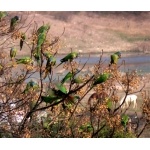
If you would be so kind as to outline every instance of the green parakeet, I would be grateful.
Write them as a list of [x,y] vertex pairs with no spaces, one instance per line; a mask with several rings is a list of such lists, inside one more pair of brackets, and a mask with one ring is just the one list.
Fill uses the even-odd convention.
[[12,47],[10,50],[10,57],[12,61],[12,57],[13,58],[16,56],[17,50],[16,48]]
[[52,74],[51,73],[53,65],[54,67],[56,63],[56,58],[52,56],[49,57],[51,58],[47,58],[47,61],[45,70],[45,74],[44,79],[47,77],[48,73]]
[[44,101],[46,103],[51,103],[56,102],[62,98],[58,96],[54,96],[48,95],[50,96],[41,96],[42,101]]
[[16,17],[11,18],[10,27],[10,31],[14,31],[15,28],[18,23],[19,19],[19,17],[18,16],[14,16]]
[[62,64],[63,63],[68,61],[72,61],[74,59],[78,57],[78,53],[76,52],[72,52],[70,53],[60,60],[61,62],[56,68]]
[[33,53],[33,55],[36,61],[39,63],[41,55],[41,47],[44,42],[46,38],[46,32],[43,32],[38,35],[37,45]]
[[58,99],[62,98],[60,99],[64,98],[65,95],[66,97],[67,92],[68,94],[66,87],[60,83],[58,83],[57,85],[56,83],[56,88],[51,89],[51,93],[49,94],[48,95],[52,97],[57,97],[57,99],[60,98]]
[[107,108],[109,112],[111,111],[113,104],[112,100],[111,99],[107,99],[107,103],[106,104],[108,108]]
[[4,18],[8,15],[7,12],[3,11],[0,11],[0,23],[3,19]]
[[57,93],[57,91],[53,89],[49,89],[48,94],[47,96],[41,96],[42,101],[46,102],[47,103],[51,103],[56,102],[56,101],[61,99],[63,97],[60,97]]
[[38,37],[37,44],[37,48],[40,48],[41,50],[41,47],[44,42],[46,38],[46,32],[43,32],[39,34]]
[[97,78],[93,84],[93,86],[98,85],[96,84],[100,84],[104,82],[109,79],[110,75],[109,73],[104,73],[102,74]]
[[32,61],[31,57],[25,57],[18,59],[16,57],[16,63],[19,64],[33,64],[33,59]]
[[93,131],[93,128],[91,124],[89,123],[88,123],[81,125],[79,128],[79,132],[89,132]]
[[121,53],[119,52],[118,52],[114,53],[114,54],[110,56],[111,60],[111,61],[109,65],[110,66],[113,64],[117,64],[118,63],[118,59],[122,58],[121,57]]
[[65,86],[62,84],[56,84],[57,89],[62,92],[62,93],[67,94],[67,90]]
[[127,124],[129,120],[129,116],[124,114],[123,116],[122,114],[121,123],[124,127],[126,127]]
[[37,34],[38,34],[42,33],[46,31],[46,32],[50,29],[50,25],[49,24],[45,24],[47,25],[44,25],[38,28],[40,29],[37,30]]
[[43,55],[47,58],[45,59],[49,59],[52,55],[51,53],[47,52],[46,51]]
[[43,121],[42,119],[42,124],[44,129],[49,129],[49,128],[50,124],[49,126],[50,122],[45,120]]
[[28,92],[30,91],[28,90],[32,90],[30,89],[35,90],[39,88],[39,87],[38,83],[37,83],[32,80],[30,80],[27,84],[25,90],[22,92],[26,94]]
[[20,43],[20,52],[22,50],[23,44],[26,38],[26,37],[25,33],[23,33],[21,34]]
[[70,72],[68,72],[65,77],[61,80],[61,83],[64,84],[65,82],[73,77],[73,74]]
[[36,50],[35,52],[34,50],[33,55],[38,64],[40,63],[40,51],[39,54]]

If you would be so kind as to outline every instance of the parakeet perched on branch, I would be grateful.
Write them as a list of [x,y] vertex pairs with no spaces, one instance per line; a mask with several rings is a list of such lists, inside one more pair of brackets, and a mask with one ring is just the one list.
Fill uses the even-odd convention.
[[37,48],[40,48],[41,50],[41,47],[44,42],[46,38],[46,32],[43,32],[39,34],[38,37],[37,44]]
[[[61,81],[61,82],[63,85],[66,81],[71,80],[72,80],[72,83],[78,83],[82,80],[78,78],[80,77],[75,77],[79,70],[77,68],[76,70],[72,72],[68,72]],[[80,80],[80,81],[79,82],[79,80]]]
[[78,57],[78,53],[76,52],[72,52],[70,53],[60,60],[61,62],[56,68],[62,64],[63,63],[68,61],[72,61],[74,59]]
[[18,16],[14,16],[16,17],[11,18],[10,27],[10,31],[14,31],[15,28],[19,21],[19,17]]
[[41,52],[42,44],[43,44],[46,38],[46,32],[44,31],[38,35],[37,44],[37,45],[33,53],[33,55],[35,59],[38,63],[40,63],[39,60],[40,62]]
[[46,52],[42,54],[47,58],[45,59],[48,59],[53,55],[49,52]]
[[30,80],[27,84],[25,90],[22,92],[26,94],[28,92],[30,91],[28,90],[32,90],[30,89],[35,90],[39,88],[39,87],[38,83],[37,83],[32,80]]
[[26,37],[25,33],[23,33],[21,34],[20,43],[20,52],[22,49],[23,45],[26,38]]
[[33,59],[32,61],[31,57],[25,57],[18,59],[16,57],[16,63],[19,64],[33,64]]
[[[46,102],[47,103],[51,103],[56,102],[61,99],[62,99],[62,95],[59,95],[59,92],[55,89],[49,89],[48,94],[47,96],[41,96],[42,101]],[[63,93],[62,93],[63,95],[65,94]]]
[[129,116],[125,114],[123,116],[122,114],[121,123],[125,128],[129,120]]
[[61,80],[61,83],[64,84],[65,82],[73,77],[73,74],[70,72],[68,72],[65,77]]
[[121,53],[119,52],[117,52],[115,53],[110,56],[111,60],[110,64],[108,65],[111,66],[113,64],[117,64],[118,63],[118,59],[122,58],[121,57]]
[[102,74],[94,81],[93,86],[98,85],[96,84],[100,84],[108,80],[110,76],[110,74],[108,73],[104,73]]
[[37,33],[38,35],[46,31],[46,32],[50,29],[50,25],[49,24],[45,24],[47,25],[44,25],[40,27],[39,28],[37,31]]
[[56,65],[56,58],[52,56],[51,55],[48,59],[47,57],[47,61],[45,71],[45,73],[44,80],[47,76],[49,72],[51,75],[52,70],[52,67]]
[[11,60],[16,56],[17,50],[16,48],[12,47],[10,50],[10,56]]

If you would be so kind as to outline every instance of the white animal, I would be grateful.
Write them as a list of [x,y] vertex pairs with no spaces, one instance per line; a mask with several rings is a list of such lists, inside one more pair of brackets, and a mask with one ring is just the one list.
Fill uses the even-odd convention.
[[[126,105],[128,107],[130,103],[133,103],[133,108],[137,108],[137,96],[133,94],[129,95],[127,95],[125,101],[125,102],[122,106],[123,109]],[[120,105],[123,103],[125,96],[123,96],[120,101]]]

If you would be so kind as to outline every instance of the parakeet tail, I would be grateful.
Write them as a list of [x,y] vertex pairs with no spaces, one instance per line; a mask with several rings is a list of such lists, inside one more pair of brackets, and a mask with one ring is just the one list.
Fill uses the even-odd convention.
[[63,62],[62,62],[55,67],[55,68],[59,67]]
[[20,52],[22,50],[23,44],[23,40],[20,40]]

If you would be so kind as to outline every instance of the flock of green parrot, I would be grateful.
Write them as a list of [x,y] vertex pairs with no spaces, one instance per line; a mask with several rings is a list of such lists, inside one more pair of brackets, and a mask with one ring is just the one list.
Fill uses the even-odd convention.
[[[56,88],[50,89],[47,95],[48,96],[42,96],[41,99],[46,103],[50,103],[56,102],[67,96],[70,102],[74,102],[74,100],[79,99],[81,99],[76,95],[68,95],[68,93],[67,89],[64,84],[66,82],[69,80],[73,83],[83,83],[83,80],[78,77],[79,76],[76,77],[77,72],[68,72],[61,81],[62,82],[58,84],[57,83]],[[44,73],[44,80],[47,76],[47,75],[52,73],[52,70],[55,65],[57,67],[56,68],[62,64],[69,61],[71,62],[72,61],[80,55],[76,52],[72,52],[70,53],[60,60],[60,64],[56,65],[56,59],[53,55],[49,53],[45,53],[43,54],[46,58],[47,60]],[[45,24],[47,25],[43,25],[36,31],[37,37],[37,41],[36,46],[33,52],[33,55],[35,59],[38,63],[40,63],[42,46],[46,39],[46,36],[50,28],[50,24]],[[31,57],[23,57],[19,59],[16,58],[17,50],[14,46],[10,50],[10,55],[11,61],[15,58],[17,65],[18,64],[33,64],[34,61],[33,61]],[[93,87],[97,85],[105,82],[109,79],[111,75],[108,73],[102,73],[104,74],[100,74],[98,78],[97,77],[93,83]],[[38,83],[37,83],[32,80],[31,80],[27,83],[26,87],[22,93],[27,94],[31,89],[34,90],[38,89],[39,87]],[[110,56],[110,62],[109,66],[110,68],[113,63],[117,65],[118,61],[121,57],[121,53],[119,51],[117,52],[116,52]],[[13,16],[15,17],[11,18],[10,25],[10,32],[14,31],[20,19],[18,16]],[[22,50],[24,41],[26,40],[26,36],[24,32],[21,34],[20,43],[20,51]],[[126,125],[128,121],[128,116],[124,115],[121,122],[123,126],[127,126]],[[9,13],[0,11],[0,22],[8,15],[8,14]]]
[[[42,100],[47,103],[51,103],[56,102],[56,101],[61,99],[67,95],[68,93],[66,88],[64,84],[66,82],[69,80],[73,82],[71,83],[83,83],[83,80],[78,77],[76,77],[76,73],[78,72],[68,72],[61,81],[61,83],[57,85],[55,86],[57,86],[57,90],[55,89],[51,89],[50,94],[46,96],[42,96]],[[96,78],[93,84],[93,87],[97,85],[98,84],[104,83],[105,82],[109,79],[111,75],[108,73],[102,73],[104,74],[100,74],[98,78]],[[72,61],[73,59],[78,57],[78,53],[73,52],[71,53],[70,53],[66,56],[60,60],[61,62],[57,67],[63,63],[69,61],[69,60]],[[111,56],[111,62],[109,63],[113,64],[117,64],[117,59],[121,58],[121,53],[119,52],[117,52],[112,55]],[[49,61],[49,57],[46,65],[47,71],[51,71],[51,66],[56,64],[56,60],[54,61],[50,61],[52,60],[51,56]],[[77,96],[75,95],[74,97],[73,95],[69,97],[71,102],[73,102],[73,101]],[[53,62],[52,64],[50,63]],[[117,56],[119,57],[116,57]]]

